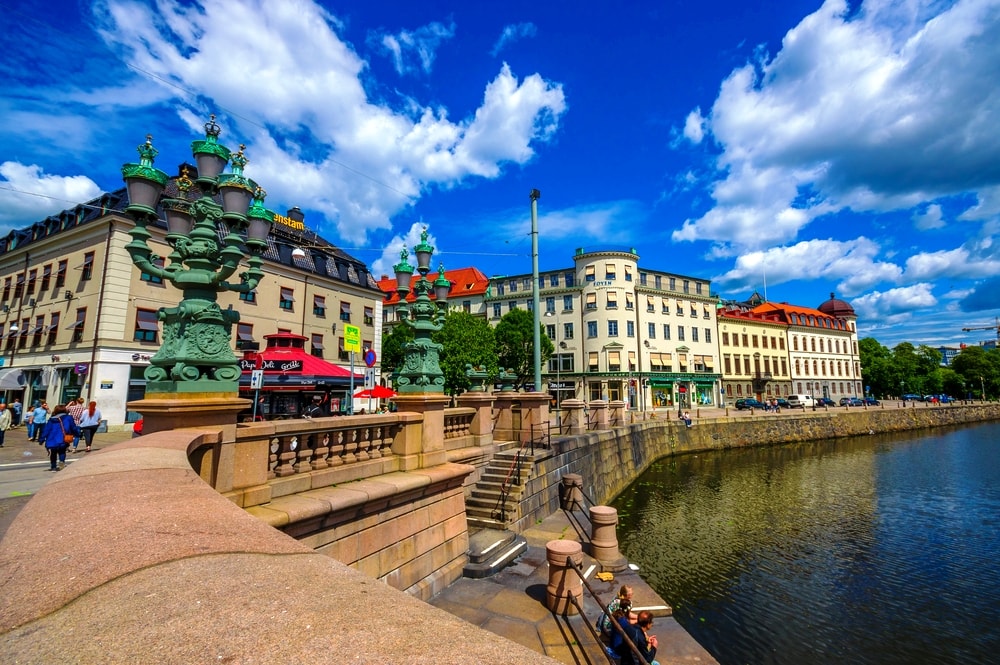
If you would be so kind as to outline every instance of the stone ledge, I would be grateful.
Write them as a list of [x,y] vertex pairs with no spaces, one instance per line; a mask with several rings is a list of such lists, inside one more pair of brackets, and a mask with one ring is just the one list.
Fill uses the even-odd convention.
[[[91,663],[256,662],[328,662],[332,654],[350,654],[351,663],[553,663],[557,662],[476,627],[315,552],[251,516],[203,482],[187,463],[187,451],[215,439],[215,432],[161,432],[111,447],[72,464],[28,502],[0,542],[0,632],[3,636],[5,661],[24,663],[83,662]],[[71,503],[84,509],[64,510]]]

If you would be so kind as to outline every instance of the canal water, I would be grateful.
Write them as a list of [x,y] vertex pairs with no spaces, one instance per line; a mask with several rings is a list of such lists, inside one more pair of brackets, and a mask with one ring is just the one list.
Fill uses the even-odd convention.
[[674,617],[724,665],[803,665],[816,664],[927,665],[1000,663],[1000,423],[960,428],[678,456],[659,460],[618,497],[620,550],[639,567],[645,580],[674,607]]

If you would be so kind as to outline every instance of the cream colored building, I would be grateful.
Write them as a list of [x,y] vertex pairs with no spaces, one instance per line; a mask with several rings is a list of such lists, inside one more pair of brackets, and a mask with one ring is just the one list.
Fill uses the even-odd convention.
[[[639,267],[639,256],[633,251],[579,251],[575,254],[573,267],[539,273],[540,319],[556,350],[543,372],[547,390],[558,403],[567,398],[623,400],[637,410],[719,404],[721,396],[715,298],[710,293],[710,281]],[[490,323],[497,324],[504,313],[515,308],[532,309],[532,275],[491,277],[491,295],[485,299]]]
[[728,405],[741,398],[755,398],[762,401],[788,396],[792,391],[788,350],[787,346],[788,326],[779,315],[773,313],[761,314],[739,307],[732,306],[718,309],[719,340],[726,401]]
[[[0,337],[4,354],[0,378],[0,389],[10,401],[17,396],[27,404],[45,398],[51,406],[77,396],[96,401],[110,428],[118,427],[138,416],[126,411],[126,402],[144,397],[143,373],[160,344],[160,328],[156,314],[160,307],[177,305],[182,292],[135,267],[125,249],[133,223],[123,211],[128,202],[123,188],[9,234],[0,243]],[[269,333],[290,332],[306,336],[306,351],[349,369],[350,356],[344,350],[344,324],[360,326],[363,347],[380,351],[382,295],[365,265],[305,229],[300,213],[294,207],[287,216],[279,216],[269,237],[263,268],[266,274],[253,294],[243,297],[228,292],[218,296],[221,308],[234,307],[242,316],[233,331],[233,349],[250,348]],[[170,252],[162,222],[150,226],[154,251],[164,257]],[[357,358],[356,373],[364,372],[363,362]]]

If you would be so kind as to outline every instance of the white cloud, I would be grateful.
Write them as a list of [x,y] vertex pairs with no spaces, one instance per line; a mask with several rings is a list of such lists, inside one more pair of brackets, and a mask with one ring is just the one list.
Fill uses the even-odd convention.
[[943,228],[945,225],[942,214],[942,207],[938,204],[932,204],[927,207],[925,211],[914,213],[913,218],[916,227],[921,230],[926,230],[939,228]]
[[[403,75],[420,71],[430,73],[436,56],[436,52],[442,42],[453,37],[455,33],[455,23],[446,26],[437,21],[411,31],[401,31],[395,34],[380,32],[374,32],[369,35],[368,41],[392,58],[397,73]],[[414,57],[417,61],[416,65],[409,63]]]
[[62,176],[45,174],[40,166],[7,161],[0,165],[0,228],[21,227],[27,219],[32,222],[97,197],[103,191],[94,181],[84,176]]
[[[246,171],[269,191],[270,199],[320,213],[346,242],[362,244],[372,230],[390,228],[392,217],[403,211],[431,185],[453,186],[471,177],[497,178],[506,163],[524,164],[534,156],[534,146],[553,137],[566,107],[562,87],[534,74],[519,80],[506,64],[486,86],[482,103],[471,118],[449,120],[447,109],[421,107],[412,100],[400,111],[368,98],[361,79],[368,65],[338,36],[339,20],[310,0],[228,2],[207,0],[196,6],[165,0],[154,5],[126,0],[107,0],[95,10],[104,21],[101,36],[130,64],[166,82],[165,89],[176,95],[178,88],[192,91],[201,102],[182,95],[173,101],[180,117],[194,126],[209,110],[230,109],[219,114],[227,145],[245,141],[251,162]],[[431,38],[446,38],[449,29],[433,28],[427,41],[411,38],[413,51],[423,64],[432,62]],[[312,217],[315,230],[326,230]]]
[[903,271],[894,264],[875,260],[880,248],[872,241],[863,237],[851,241],[817,240],[805,241],[786,247],[773,247],[763,251],[750,252],[739,256],[732,270],[713,278],[714,285],[731,293],[762,287],[765,283],[770,286],[801,280],[839,280],[836,290],[847,295],[856,294],[882,281],[898,281]]
[[910,281],[931,280],[945,278],[955,278],[978,279],[1000,274],[1000,258],[988,253],[984,255],[978,251],[972,251],[967,247],[961,247],[950,250],[917,253],[906,260],[905,278]]
[[918,310],[926,309],[936,306],[938,302],[932,292],[933,285],[929,283],[919,283],[908,286],[896,288],[883,292],[875,291],[850,301],[860,319],[875,321],[908,314]]
[[948,3],[869,0],[853,13],[845,0],[829,0],[785,35],[779,54],[736,70],[724,81],[707,121],[707,129],[722,147],[717,166],[723,174],[714,187],[715,206],[700,218],[686,221],[674,240],[704,239],[754,248],[789,240],[818,215],[846,208],[862,211],[904,209],[948,195],[978,194],[980,205],[966,212],[966,219],[980,219],[997,213],[1000,153],[1000,88],[983,83],[994,79],[1000,56],[1000,4],[995,0],[960,0]]
[[533,23],[527,22],[523,22],[505,26],[500,36],[490,52],[492,56],[496,57],[508,44],[521,39],[534,37],[537,32],[537,28]]
[[685,121],[683,132],[683,136],[689,140],[692,144],[699,144],[702,140],[704,136],[704,132],[706,121],[701,112],[701,108],[698,107],[689,113]]
[[384,247],[381,256],[372,263],[371,271],[377,280],[384,275],[394,279],[393,266],[401,262],[401,251],[405,248],[408,254],[407,262],[416,269],[417,262],[413,252],[414,247],[422,242],[421,234],[426,227],[428,234],[428,243],[435,247],[436,252],[432,258],[432,269],[436,271],[438,265],[441,261],[440,248],[437,240],[430,232],[429,226],[419,222],[413,222],[405,234],[396,234]]
[[960,220],[968,220],[977,221],[995,219],[1000,217],[1000,185],[981,189],[977,194],[977,204],[964,211],[959,217]]

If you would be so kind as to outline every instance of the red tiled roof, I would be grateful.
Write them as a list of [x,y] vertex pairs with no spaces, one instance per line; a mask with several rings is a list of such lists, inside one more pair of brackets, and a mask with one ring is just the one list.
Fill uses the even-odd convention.
[[810,325],[799,322],[793,323],[790,315],[794,314],[800,317],[813,317],[814,321],[828,320],[831,325],[813,324],[813,327],[831,329],[846,330],[843,320],[825,313],[814,308],[793,305],[786,303],[779,303],[765,302],[752,309],[751,312],[761,314],[778,314],[783,322],[793,325]]
[[[452,285],[449,295],[449,299],[485,294],[489,284],[489,278],[475,267],[468,267],[445,271],[445,277]],[[396,290],[397,282],[394,278],[384,277],[378,281],[378,287],[383,293],[390,294],[384,301],[384,305],[394,305],[399,303],[399,296]],[[407,302],[414,302],[415,296],[412,287],[412,282],[419,278],[419,273],[414,273],[411,283],[411,289],[407,296]],[[437,271],[430,271],[427,278],[433,281],[437,277]],[[434,298],[433,291],[430,298]]]

